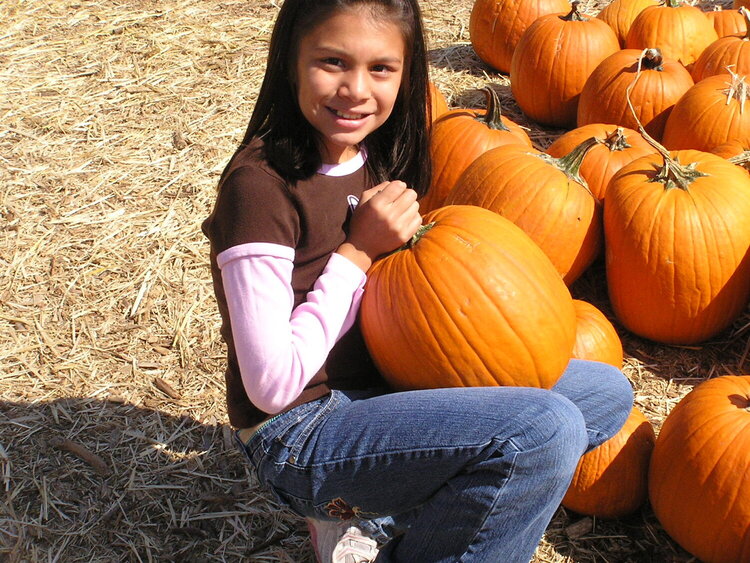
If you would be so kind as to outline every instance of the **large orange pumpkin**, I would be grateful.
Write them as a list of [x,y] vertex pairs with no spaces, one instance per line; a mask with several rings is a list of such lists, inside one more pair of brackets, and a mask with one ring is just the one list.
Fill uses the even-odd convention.
[[649,496],[655,514],[667,533],[685,549],[706,563],[734,563],[750,561],[750,426],[750,375],[717,377],[701,383],[682,399],[667,417],[661,429],[652,454],[649,475]]
[[552,387],[567,366],[575,337],[575,314],[571,297],[557,272],[544,254],[523,231],[496,213],[473,206],[446,206],[424,215],[425,226],[405,248],[377,261],[369,271],[361,306],[361,328],[377,368],[395,389],[501,385]]
[[597,18],[606,22],[615,32],[621,47],[625,49],[625,42],[631,25],[634,20],[641,11],[647,7],[657,5],[657,0],[613,0],[597,14]]
[[585,151],[596,143],[596,139],[590,139],[588,144],[579,148],[575,154],[558,159],[534,149],[516,145],[505,145],[488,151],[474,161],[461,176],[446,200],[446,204],[476,205],[499,213],[523,229],[546,254],[569,285],[575,281],[600,253],[602,242],[601,219],[601,206],[580,177],[578,170]]
[[420,209],[424,212],[440,207],[462,173],[470,163],[489,149],[506,144],[520,144],[531,148],[532,143],[524,129],[509,119],[501,115],[499,98],[491,87],[486,87],[487,109],[456,109],[443,114],[433,125],[430,143],[433,171],[431,188],[420,202]]
[[648,497],[648,476],[649,464],[655,441],[655,433],[651,424],[637,407],[634,407],[621,430],[613,437],[597,448],[582,456],[568,490],[562,501],[564,507],[579,513],[604,518],[618,518],[631,514],[643,505]]
[[593,137],[597,140],[597,144],[590,148],[584,156],[579,172],[582,178],[586,180],[589,189],[600,202],[604,199],[607,185],[612,176],[623,166],[644,155],[654,153],[655,149],[636,131],[615,125],[599,123],[591,123],[566,132],[552,143],[547,149],[547,153],[554,157],[559,158],[571,153],[578,145]]
[[622,369],[623,361],[623,347],[617,331],[609,320],[597,307],[583,300],[573,299],[577,321],[576,330],[576,339],[572,353],[573,358],[597,361],[610,364]]
[[578,11],[578,1],[573,1],[571,10],[567,15],[559,14],[542,16],[531,24],[521,38],[515,50],[511,65],[511,91],[522,111],[530,118],[542,124],[558,127],[575,127],[578,100],[586,80],[597,65],[606,57],[619,50],[619,43],[613,30],[602,20],[585,16]]
[[[578,126],[593,123],[611,123],[637,130],[639,122],[653,138],[661,139],[667,119],[675,103],[694,83],[689,72],[676,60],[663,58],[659,49],[646,49],[642,51],[634,49],[625,49],[612,54],[599,64],[585,83],[579,101],[577,117]],[[633,107],[634,113],[626,102],[628,94]]]
[[[698,82],[707,77],[718,74],[726,74],[729,70],[735,74],[747,76],[750,72],[750,29],[743,32],[722,37],[708,46],[697,60],[691,71],[694,81]],[[748,18],[748,11],[743,7],[741,11],[746,21]]]
[[707,46],[718,38],[712,23],[699,8],[676,0],[666,0],[664,4],[645,8],[633,21],[626,40],[626,47],[630,49],[659,48],[665,58],[673,59],[690,68]]
[[569,9],[568,0],[474,0],[469,22],[469,30],[470,40],[475,51],[481,60],[497,70],[506,73],[510,71],[513,52],[522,34],[533,21],[544,15],[564,12]]
[[666,123],[663,139],[664,145],[671,150],[692,149],[707,151],[721,144],[734,141],[746,146],[750,144],[750,95],[747,82],[744,77],[733,74],[720,74],[705,78],[692,87],[677,101]]
[[604,217],[607,280],[610,298],[616,316],[629,331],[655,341],[674,344],[694,344],[708,339],[731,324],[747,305],[750,292],[750,177],[738,167],[716,155],[689,150],[668,153],[660,146],[660,154],[642,157],[623,167],[611,180],[607,190]]

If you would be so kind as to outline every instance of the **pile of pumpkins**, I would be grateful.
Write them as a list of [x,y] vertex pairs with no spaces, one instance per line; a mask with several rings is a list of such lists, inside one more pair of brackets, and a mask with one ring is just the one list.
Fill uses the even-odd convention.
[[[483,62],[510,75],[512,95],[526,116],[541,125],[569,129],[544,151],[535,148],[525,130],[502,114],[495,89],[487,87],[485,109],[450,109],[438,89],[431,85],[433,186],[420,203],[425,223],[409,244],[375,263],[369,272],[359,320],[375,364],[395,389],[416,389],[457,386],[516,385],[552,388],[572,356],[623,366],[623,348],[613,324],[594,305],[572,298],[569,288],[598,257],[604,256],[610,302],[617,321],[634,334],[660,343],[684,345],[704,342],[726,329],[746,310],[750,297],[750,173],[741,165],[750,159],[750,90],[750,19],[745,8],[707,12],[675,0],[613,0],[595,18],[582,13],[574,0],[476,0],[469,24],[472,45]],[[706,562],[750,560],[750,376],[722,376],[699,385],[670,412],[657,438],[647,418],[635,407],[620,434],[582,458],[563,505],[579,513],[614,519],[636,511],[648,497],[664,529],[683,547]]]

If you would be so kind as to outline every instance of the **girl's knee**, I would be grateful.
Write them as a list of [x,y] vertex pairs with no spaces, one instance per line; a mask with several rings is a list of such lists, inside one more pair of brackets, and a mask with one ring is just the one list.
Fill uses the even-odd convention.
[[588,444],[588,439],[585,420],[580,410],[568,399],[555,393],[550,393],[541,394],[536,404],[537,410],[533,420],[528,421],[527,427],[522,433],[521,438],[516,445],[528,451],[534,450],[536,455],[545,456],[556,461],[564,461],[566,457],[575,464]]

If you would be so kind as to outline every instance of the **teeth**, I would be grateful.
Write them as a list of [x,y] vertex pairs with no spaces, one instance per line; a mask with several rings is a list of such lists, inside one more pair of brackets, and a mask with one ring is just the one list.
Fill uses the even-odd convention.
[[338,116],[345,119],[352,119],[350,120],[360,119],[364,117],[364,114],[350,114],[339,111],[334,109],[334,113]]

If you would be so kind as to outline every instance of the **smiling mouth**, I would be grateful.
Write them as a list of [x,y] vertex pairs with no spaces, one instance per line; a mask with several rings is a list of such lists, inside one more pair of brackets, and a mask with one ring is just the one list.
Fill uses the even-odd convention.
[[334,114],[340,118],[348,120],[357,120],[365,118],[368,114],[353,113],[349,113],[337,110],[332,108],[327,108]]

